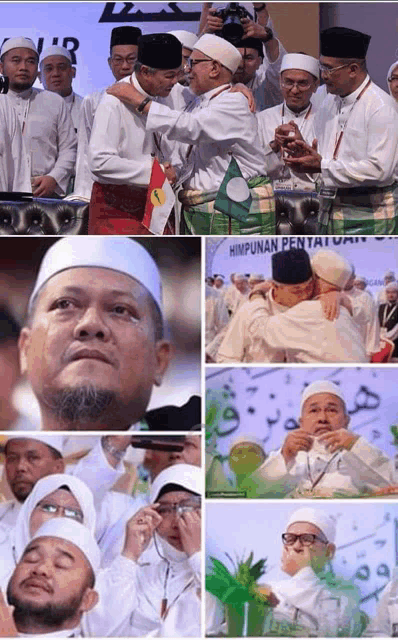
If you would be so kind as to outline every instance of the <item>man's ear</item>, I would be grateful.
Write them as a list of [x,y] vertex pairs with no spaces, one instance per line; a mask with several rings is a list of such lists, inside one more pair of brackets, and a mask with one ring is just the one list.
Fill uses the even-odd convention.
[[42,76],[40,71],[39,71],[37,76],[41,84],[43,84]]
[[173,348],[170,342],[166,340],[158,340],[155,345],[156,357],[156,366],[154,379],[154,383],[156,386],[160,386],[162,382],[163,377],[169,365],[170,361],[173,356],[174,352]]
[[76,76],[76,68],[74,67],[72,67],[72,77],[75,78]]
[[111,65],[111,57],[108,57],[107,61],[108,61],[109,68],[112,70]]
[[328,543],[327,547],[326,548],[326,555],[329,560],[332,560],[335,554],[336,548],[336,546],[332,543]]
[[54,470],[53,473],[64,473],[65,471],[65,464],[63,458],[58,458],[54,460],[54,467],[53,465]]
[[18,342],[19,354],[20,362],[20,366],[21,374],[26,374],[28,367],[28,352],[30,347],[31,331],[29,328],[25,327],[21,330]]
[[91,588],[87,587],[83,595],[80,605],[79,609],[80,613],[85,613],[93,609],[99,601],[99,597],[98,592]]

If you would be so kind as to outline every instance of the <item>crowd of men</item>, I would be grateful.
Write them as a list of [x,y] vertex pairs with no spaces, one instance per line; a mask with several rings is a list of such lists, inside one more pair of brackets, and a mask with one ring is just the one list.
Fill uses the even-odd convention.
[[[68,197],[90,201],[90,234],[150,234],[146,206],[154,156],[158,157],[168,181],[173,185],[183,212],[177,204],[156,233],[221,234],[236,233],[275,234],[275,190],[320,192],[320,232],[351,234],[372,233],[379,235],[396,233],[397,206],[398,118],[396,107],[396,62],[387,73],[391,96],[379,88],[368,75],[365,61],[371,36],[343,27],[332,27],[320,33],[320,60],[301,52],[288,54],[274,33],[265,3],[253,3],[254,15],[241,18],[241,35],[230,41],[224,32],[222,16],[204,3],[199,36],[181,29],[170,33],[142,35],[139,28],[127,26],[112,29],[108,62],[117,84],[85,96],[84,100],[73,91],[72,82],[76,72],[69,51],[55,45],[38,54],[34,41],[22,36],[5,40],[0,53],[2,73],[9,77],[9,94],[1,97],[2,135],[9,143],[1,163],[1,191],[31,192],[38,197]],[[225,179],[230,206],[226,214],[217,196]],[[235,188],[228,188],[227,171],[235,161]],[[38,75],[45,91],[32,87]],[[154,206],[154,216],[160,216],[160,207]]]
[[398,355],[398,284],[392,271],[385,272],[384,283],[375,300],[367,288],[366,279],[356,275],[355,266],[336,252],[328,249],[319,250],[310,258],[304,249],[293,249],[272,254],[272,273],[268,277],[260,273],[234,273],[230,275],[231,284],[227,285],[221,273],[206,279],[206,325],[205,340],[207,361],[223,363],[250,362],[297,362],[308,363],[329,362],[396,362]]

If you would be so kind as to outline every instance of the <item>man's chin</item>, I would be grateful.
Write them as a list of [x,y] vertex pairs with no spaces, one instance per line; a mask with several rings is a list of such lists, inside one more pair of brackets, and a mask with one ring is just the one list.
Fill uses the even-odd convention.
[[77,423],[84,422],[95,422],[101,419],[107,412],[110,407],[115,403],[116,395],[115,391],[108,389],[99,388],[95,385],[86,383],[79,386],[69,387],[53,390],[48,390],[43,399],[48,409],[62,422]]

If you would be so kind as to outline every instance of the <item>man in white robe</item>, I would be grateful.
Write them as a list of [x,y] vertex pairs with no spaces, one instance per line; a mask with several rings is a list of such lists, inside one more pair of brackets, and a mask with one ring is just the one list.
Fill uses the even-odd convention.
[[220,292],[212,287],[206,285],[205,296],[206,296],[205,309],[205,345],[209,344],[228,323],[229,319],[228,312],[222,296]]
[[71,174],[74,170],[77,143],[72,121],[63,99],[52,92],[39,90],[32,87],[38,75],[38,53],[34,43],[28,38],[18,37],[9,39],[2,45],[0,72],[9,77],[10,85],[8,96],[14,108],[20,123],[26,149],[32,180],[33,195],[37,197],[60,196],[65,195]]
[[348,430],[349,418],[343,393],[335,383],[325,380],[318,380],[304,389],[301,400],[299,426],[287,435],[280,450],[271,453],[263,465],[253,473],[248,484],[252,497],[276,495],[283,498],[288,495],[301,496],[331,496],[337,491],[347,495],[356,495],[364,491],[380,487],[386,487],[393,482],[393,471],[391,462],[387,455],[369,443],[362,437]]
[[376,616],[371,620],[362,637],[396,637],[398,629],[398,568],[394,567],[392,571],[392,578],[387,584],[381,594],[377,606]]
[[31,193],[30,172],[25,146],[23,140],[20,124],[14,109],[12,103],[6,95],[0,95],[0,143],[1,147],[0,160],[0,191],[7,192],[18,192]]
[[358,325],[365,344],[366,353],[370,360],[372,355],[379,352],[380,348],[380,327],[377,308],[372,298],[367,292],[357,289],[354,285],[356,277],[354,266],[352,274],[344,290],[351,300],[353,309],[353,319]]

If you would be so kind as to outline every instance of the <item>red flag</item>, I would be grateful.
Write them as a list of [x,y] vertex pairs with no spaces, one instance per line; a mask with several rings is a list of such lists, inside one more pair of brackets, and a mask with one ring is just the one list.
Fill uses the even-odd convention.
[[168,219],[175,203],[175,196],[171,186],[157,158],[155,156],[153,163],[150,181],[148,189],[144,217],[143,216],[142,224],[155,235],[162,235]]

